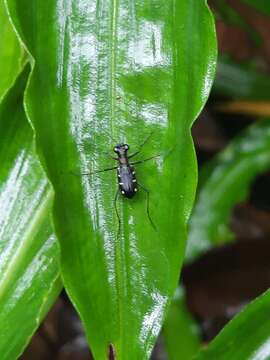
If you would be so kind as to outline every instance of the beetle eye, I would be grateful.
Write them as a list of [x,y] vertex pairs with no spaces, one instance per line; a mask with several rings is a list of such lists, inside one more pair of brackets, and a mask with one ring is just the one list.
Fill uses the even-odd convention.
[[129,147],[126,143],[125,148],[127,151],[129,148]]
[[117,152],[118,150],[117,146],[116,148],[115,146],[114,151]]

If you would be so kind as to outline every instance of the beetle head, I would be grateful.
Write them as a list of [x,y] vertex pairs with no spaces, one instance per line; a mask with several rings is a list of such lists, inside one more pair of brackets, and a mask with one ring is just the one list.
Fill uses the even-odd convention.
[[129,149],[129,145],[127,144],[117,144],[114,148],[114,152],[118,154],[125,154]]

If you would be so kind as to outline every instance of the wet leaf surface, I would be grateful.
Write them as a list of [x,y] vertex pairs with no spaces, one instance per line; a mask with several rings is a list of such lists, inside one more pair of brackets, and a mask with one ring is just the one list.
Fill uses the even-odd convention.
[[18,357],[30,339],[58,295],[61,285],[59,278],[59,250],[52,229],[50,218],[52,203],[52,191],[45,176],[34,150],[33,134],[23,109],[23,93],[31,66],[27,66],[14,85],[9,91],[0,105],[0,131],[1,135],[0,158],[1,167],[0,180],[0,200],[1,204],[0,219],[0,319],[1,326],[0,339],[0,349],[1,359],[14,359]]
[[[48,175],[55,189],[54,219],[62,250],[62,272],[66,288],[83,320],[92,350],[97,359],[107,358],[110,343],[119,359],[130,353],[130,360],[149,356],[162,323],[164,312],[176,286],[185,246],[186,224],[193,201],[196,183],[196,163],[189,129],[207,99],[214,74],[216,57],[216,46],[213,20],[204,1],[190,1],[161,3],[156,0],[150,3],[119,1],[110,2],[104,1],[47,1],[36,0],[30,4],[26,1],[7,0],[15,27],[36,61],[26,100],[27,109],[36,130],[38,146]],[[115,165],[103,152],[110,152],[116,142],[126,141],[134,152],[150,134],[153,134],[136,160],[159,155],[151,161],[138,165],[137,172],[139,187],[138,194],[132,201],[121,198],[114,203],[117,186],[115,172],[108,172],[86,176],[80,175]],[[155,231],[147,215],[147,192],[144,187],[150,191],[149,212],[158,231]],[[118,222],[115,205],[120,215],[121,229],[118,237]],[[166,77],[156,76],[159,70],[165,73]]]

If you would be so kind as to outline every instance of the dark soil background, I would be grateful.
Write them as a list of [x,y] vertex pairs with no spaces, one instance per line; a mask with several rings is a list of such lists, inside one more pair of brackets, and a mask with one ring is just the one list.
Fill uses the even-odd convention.
[[[248,302],[270,287],[270,240],[270,199],[269,195],[270,181],[270,171],[254,180],[249,199],[235,207],[231,219],[231,227],[238,239],[235,243],[212,250],[192,264],[185,267],[182,273],[182,279],[186,289],[187,299],[187,306],[200,325],[202,341],[206,342],[212,339],[228,321]],[[65,293],[63,292],[43,323],[20,359],[25,360],[87,360],[91,359],[81,323]],[[261,63],[263,71],[270,73],[270,19],[257,12],[252,8],[243,4],[238,0],[228,1],[263,38],[263,44],[258,48],[246,31],[234,25],[225,24],[222,20],[217,20],[217,31],[220,54],[229,54],[237,62],[244,62],[252,58],[263,59]],[[211,93],[207,106],[193,127],[193,134],[198,158],[199,166],[211,158],[228,144],[232,138],[248,125],[258,120],[251,116],[220,113],[214,110],[216,103],[225,100]],[[152,355],[152,360],[166,360],[167,358],[161,337]]]

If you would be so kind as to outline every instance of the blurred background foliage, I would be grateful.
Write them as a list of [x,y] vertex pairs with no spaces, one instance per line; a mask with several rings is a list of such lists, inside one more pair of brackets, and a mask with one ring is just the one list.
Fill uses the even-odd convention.
[[[213,0],[209,2],[216,19],[219,53],[217,74],[208,103],[193,128],[193,133],[199,165],[199,185],[194,209],[191,218],[185,267],[162,333],[152,355],[152,360],[189,360],[193,358],[214,359],[269,359],[270,324],[268,318],[270,314],[270,296],[267,290],[270,286],[269,258],[270,248],[269,238],[270,232],[270,96],[270,0]],[[82,325],[66,296],[63,292],[20,359],[87,359],[91,357],[83,332]],[[11,53],[6,55],[7,61],[14,60],[9,66],[20,69],[24,61],[24,53],[15,54],[11,47]],[[5,81],[14,82],[14,71],[10,77],[0,75],[0,99],[4,95]],[[8,41],[15,44],[16,40],[7,30]]]
[[[266,1],[229,1],[209,1],[216,19],[219,51],[219,57],[216,77],[208,103],[193,129],[199,163],[199,182],[196,201],[190,221],[188,245],[186,255],[186,265],[182,273],[182,282],[185,295],[185,303],[193,318],[185,317],[185,338],[189,334],[193,339],[192,345],[187,345],[192,352],[186,355],[179,338],[172,341],[173,335],[167,333],[167,328],[173,328],[177,316],[182,326],[175,329],[174,334],[183,332],[183,297],[173,304],[164,329],[164,333],[170,359],[270,359],[268,346],[270,335],[269,322],[262,320],[267,318],[270,310],[268,289],[270,284],[269,269],[269,221],[270,199],[268,190],[270,181],[269,144],[270,112],[270,44],[268,35],[270,30],[270,3]],[[199,352],[194,337],[199,338],[203,347]],[[177,307],[178,315],[174,314]]]

